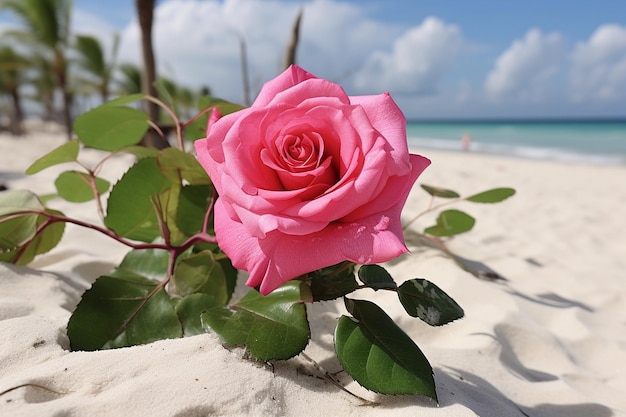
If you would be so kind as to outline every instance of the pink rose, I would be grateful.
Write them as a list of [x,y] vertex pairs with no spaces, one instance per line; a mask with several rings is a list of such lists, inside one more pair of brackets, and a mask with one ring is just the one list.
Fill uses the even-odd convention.
[[318,78],[297,66],[292,66],[265,85],[251,107],[209,122],[206,139],[195,141],[198,159],[210,176],[219,195],[214,212],[215,233],[220,247],[229,257],[236,268],[250,271],[247,285],[260,288],[260,293],[267,294],[287,281],[309,272],[347,260],[361,264],[386,262],[407,251],[404,242],[400,219],[401,210],[416,179],[431,161],[421,156],[409,154],[406,133],[406,119],[389,94],[349,97],[339,85]]

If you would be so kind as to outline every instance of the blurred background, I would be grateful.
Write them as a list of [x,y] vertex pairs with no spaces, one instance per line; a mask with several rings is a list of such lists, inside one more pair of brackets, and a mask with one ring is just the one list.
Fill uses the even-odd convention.
[[[626,4],[623,0],[569,1],[520,1],[324,0],[297,1],[287,0],[105,0],[0,0],[0,65],[3,113],[9,112],[12,86],[19,85],[24,112],[44,115],[55,110],[49,88],[58,84],[54,60],[55,47],[62,53],[67,71],[64,76],[71,102],[70,118],[110,97],[140,91],[143,64],[139,9],[150,7],[153,14],[152,35],[156,76],[167,79],[177,89],[180,102],[192,103],[194,95],[201,93],[248,105],[264,83],[284,69],[288,45],[294,41],[294,30],[298,35],[295,62],[316,75],[342,84],[350,95],[391,93],[411,122],[408,130],[414,146],[457,148],[464,134],[470,134],[472,149],[534,157],[580,158],[591,152],[598,161],[624,162],[626,151]],[[46,16],[57,15],[57,28],[34,35],[26,10],[50,3]],[[12,81],[7,69],[20,69]],[[535,122],[530,130],[528,124],[502,122]],[[594,132],[594,142],[590,144],[589,130]],[[536,125],[549,120],[549,126]]]

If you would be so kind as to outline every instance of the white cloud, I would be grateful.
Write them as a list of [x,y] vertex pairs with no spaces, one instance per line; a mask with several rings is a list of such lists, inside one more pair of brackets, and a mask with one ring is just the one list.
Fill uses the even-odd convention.
[[455,102],[462,104],[468,103],[474,98],[474,93],[472,90],[471,84],[468,81],[464,80],[458,83],[458,87],[456,91]]
[[577,43],[572,55],[572,65],[570,75],[570,89],[572,99],[576,102],[588,100],[611,101],[626,99],[626,28],[618,25],[607,25],[601,26],[595,31],[587,42]]
[[486,90],[490,97],[496,99],[505,99],[512,98],[518,100],[540,101],[545,97],[545,93],[554,77],[558,72],[564,60],[564,45],[563,38],[557,33],[543,34],[539,29],[530,29],[523,39],[514,41],[510,47],[499,56],[492,71],[488,74],[485,85]]
[[119,31],[112,25],[106,21],[92,14],[84,12],[79,9],[74,9],[72,12],[71,28],[70,29],[71,33],[75,35],[87,35],[95,37],[99,39],[106,54],[111,55],[113,47],[115,33]]
[[[626,27],[616,25],[600,26],[591,37],[567,51],[563,37],[556,33],[543,33],[537,29],[530,30],[504,50],[493,65],[485,59],[488,46],[480,48],[464,37],[459,26],[434,17],[427,18],[417,26],[410,27],[384,22],[369,3],[339,0],[304,0],[300,3],[289,0],[164,0],[159,2],[155,14],[154,37],[159,73],[190,87],[210,86],[215,95],[236,102],[243,101],[238,36],[243,35],[247,42],[249,68],[253,96],[263,83],[278,74],[294,20],[300,7],[304,8],[298,57],[298,64],[317,75],[342,84],[350,94],[366,94],[390,91],[409,117],[429,117],[462,115],[545,114],[617,114],[616,98],[626,102]],[[98,34],[106,46],[111,44],[113,29],[98,15],[89,15],[76,8],[73,21],[74,32]],[[133,9],[127,14],[134,19],[122,32],[119,62],[141,63],[139,31]],[[455,67],[462,53],[466,58],[462,67]]]
[[116,31],[115,27],[113,25],[97,16],[83,11],[79,9],[73,9],[71,21],[71,32],[75,34],[98,36],[104,41],[110,41],[110,39]]
[[431,94],[437,91],[438,85],[442,76],[452,63],[460,51],[463,44],[463,40],[460,28],[456,25],[448,24],[434,17],[428,17],[418,26],[412,28],[394,41],[391,52],[376,51],[370,57],[365,66],[355,77],[355,86],[361,91],[369,93],[383,91],[422,94]]
[[[232,88],[239,85],[240,75],[238,30],[228,21],[225,10],[227,6],[214,1],[187,1],[176,0],[161,3],[156,9],[153,26],[153,42],[159,74],[174,79],[180,84],[195,87],[209,85],[216,93],[221,94],[230,99],[239,101],[241,97],[240,89]],[[120,61],[141,64],[140,33],[136,18],[125,30],[120,49]]]
[[[227,0],[223,1],[171,0],[160,4],[156,10],[153,36],[160,73],[175,79],[182,84],[194,87],[209,85],[215,95],[234,101],[241,101],[241,70],[238,38],[242,36],[246,39],[250,77],[254,94],[262,84],[280,72],[285,48],[291,34],[291,28],[301,5],[278,0]],[[329,0],[315,0],[305,4],[297,59],[299,64],[319,76],[340,82],[349,74],[363,65],[372,48],[381,48],[391,43],[399,29],[368,18],[361,7],[357,5]],[[120,53],[120,60],[140,64],[139,31],[136,20],[124,32]]]
[[328,0],[317,0],[306,4],[302,29],[302,36],[300,48],[298,55],[302,65],[312,72],[337,82],[343,82],[346,77],[356,72],[364,65],[372,50],[388,47],[391,43],[401,32],[401,28],[367,17],[364,7],[351,3]]

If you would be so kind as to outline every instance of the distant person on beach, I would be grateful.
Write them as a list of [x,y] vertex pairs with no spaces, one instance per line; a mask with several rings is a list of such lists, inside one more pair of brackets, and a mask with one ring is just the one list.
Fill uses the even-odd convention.
[[468,133],[464,133],[461,140],[461,146],[463,151],[469,151],[469,149],[471,145],[471,135]]

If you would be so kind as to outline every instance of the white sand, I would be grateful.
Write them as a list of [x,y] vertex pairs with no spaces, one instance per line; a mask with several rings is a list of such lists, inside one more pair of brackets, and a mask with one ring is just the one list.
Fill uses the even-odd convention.
[[[240,350],[226,351],[213,336],[204,335],[115,350],[95,352],[69,352],[65,325],[81,294],[98,275],[105,273],[124,255],[126,248],[90,231],[68,226],[64,242],[57,249],[36,259],[29,269],[0,263],[0,392],[25,384],[38,384],[55,392],[32,386],[20,387],[0,397],[0,416],[203,416],[207,415],[432,416],[560,416],[577,417],[626,415],[626,215],[626,168],[564,164],[428,151],[433,163],[419,182],[452,188],[466,195],[498,186],[514,186],[519,194],[499,205],[455,204],[477,218],[476,230],[456,238],[450,247],[460,255],[483,262],[508,279],[504,284],[478,280],[437,253],[413,246],[414,236],[406,234],[413,252],[387,265],[397,281],[425,276],[448,292],[465,310],[466,318],[441,328],[432,328],[405,314],[393,294],[366,292],[357,295],[377,301],[413,337],[434,366],[440,404],[416,396],[380,396],[363,390],[343,373],[338,376],[354,392],[381,404],[376,407],[366,406],[321,378],[300,358],[274,364],[274,368],[242,359]],[[52,183],[60,169],[54,168],[29,178],[20,174],[34,159],[62,142],[62,135],[40,133],[18,139],[0,135],[0,181],[13,189],[26,188],[44,193],[53,191]],[[332,332],[343,305],[331,302],[316,304],[309,310],[314,338],[305,352],[332,373],[340,369],[332,351]],[[96,221],[92,203],[78,205],[55,201],[53,206],[70,215]],[[416,186],[404,212],[406,220],[428,205],[428,196]],[[129,158],[115,159],[103,175],[113,180],[120,175]],[[416,230],[430,225],[435,216],[430,214],[412,226]],[[87,160],[93,162],[98,154],[89,152]]]

